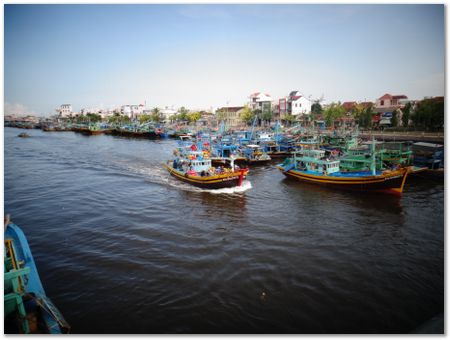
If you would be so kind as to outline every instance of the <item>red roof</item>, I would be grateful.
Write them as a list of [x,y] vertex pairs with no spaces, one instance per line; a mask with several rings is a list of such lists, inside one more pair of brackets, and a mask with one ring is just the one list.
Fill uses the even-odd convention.
[[357,103],[353,101],[351,102],[346,102],[342,103],[342,107],[347,111],[349,111],[355,107]]
[[391,95],[387,93],[385,94],[381,97],[380,96],[379,100],[392,99],[392,95]]
[[365,108],[370,107],[368,106],[373,106],[373,103],[371,102],[361,102],[360,105],[361,105]]
[[391,97],[394,99],[407,99],[407,96],[405,95],[396,95]]
[[293,95],[292,100],[296,100],[302,97],[303,96],[294,96]]

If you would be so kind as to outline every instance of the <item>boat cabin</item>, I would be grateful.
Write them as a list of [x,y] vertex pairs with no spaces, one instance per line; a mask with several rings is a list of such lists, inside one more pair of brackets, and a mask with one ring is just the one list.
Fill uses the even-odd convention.
[[320,159],[325,158],[325,152],[327,151],[320,149],[308,149],[306,148],[295,152],[297,157],[307,157],[319,160]]
[[207,172],[211,167],[211,160],[209,159],[201,159],[197,160],[192,160],[190,164],[191,164],[193,170],[197,173],[201,173],[202,171]]

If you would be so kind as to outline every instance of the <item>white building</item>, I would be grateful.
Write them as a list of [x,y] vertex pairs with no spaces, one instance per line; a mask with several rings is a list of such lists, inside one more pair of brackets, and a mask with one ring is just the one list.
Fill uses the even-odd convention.
[[62,118],[68,117],[72,116],[72,105],[70,104],[63,104],[58,108],[57,107],[56,111],[59,117]]
[[289,96],[288,99],[288,111],[294,116],[309,114],[310,114],[311,110],[311,106],[312,104],[310,100],[304,96],[298,91],[292,91]]
[[264,109],[271,108],[272,100],[272,96],[271,98],[270,94],[265,93],[257,92],[250,95],[249,98],[250,99],[248,105],[252,110],[259,110],[264,111]]
[[139,115],[143,114],[145,107],[143,104],[138,104],[140,105],[125,105],[121,106],[121,112],[123,115],[127,115],[130,118],[134,118],[138,116]]
[[160,110],[160,114],[162,118],[162,121],[166,123],[170,122],[171,117],[177,114],[177,110],[176,110],[172,108],[165,107],[164,109]]

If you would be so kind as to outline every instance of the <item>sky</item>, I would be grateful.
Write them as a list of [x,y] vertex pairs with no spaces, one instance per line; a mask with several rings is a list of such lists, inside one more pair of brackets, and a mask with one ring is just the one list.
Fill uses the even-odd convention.
[[327,4],[318,5],[306,4],[182,4],[89,5],[85,4],[61,5],[8,5],[4,6],[4,114],[14,113],[55,114],[55,109],[65,103],[72,104],[75,112],[83,108],[110,108],[128,104],[145,104],[148,108],[185,107],[195,109],[244,105],[250,94],[259,91],[269,93],[274,100],[284,97],[295,89],[311,99],[324,98],[325,102],[342,101],[374,101],[386,93],[407,95],[411,99],[444,95],[445,45],[444,5],[397,4],[349,5]]

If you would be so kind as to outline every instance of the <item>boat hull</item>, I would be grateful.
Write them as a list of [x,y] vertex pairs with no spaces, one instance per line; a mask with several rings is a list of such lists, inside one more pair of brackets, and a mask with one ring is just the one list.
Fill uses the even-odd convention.
[[[5,245],[5,261],[8,253],[8,258],[11,262],[12,268],[4,272],[5,287],[8,286],[8,291],[4,296],[5,306],[15,306],[13,301],[20,301],[17,306],[23,305],[23,311],[27,316],[34,315],[37,319],[29,318],[24,319],[19,317],[20,322],[22,326],[17,328],[15,326],[19,324],[13,320],[17,313],[9,313],[8,319],[5,317],[5,325],[8,329],[6,333],[14,334],[17,333],[44,333],[57,334],[69,332],[70,328],[60,312],[46,295],[38,273],[36,265],[27,240],[22,230],[15,224],[9,223],[6,228],[4,233]],[[19,280],[20,289],[15,290],[13,285],[9,282],[16,276],[14,272],[21,272]],[[35,321],[40,318],[39,322]]]
[[278,166],[278,169],[287,177],[293,179],[315,184],[318,184],[334,188],[358,191],[379,192],[397,195],[401,195],[409,170],[408,168],[404,168],[379,175],[369,176],[353,176],[343,177],[311,174],[296,170],[291,170],[285,171],[282,166]]
[[105,130],[86,130],[82,132],[83,134],[88,135],[99,135],[104,134]]
[[233,187],[240,186],[243,180],[248,172],[248,169],[242,169],[233,173],[218,175],[201,177],[199,176],[193,176],[185,174],[165,164],[164,165],[167,170],[168,170],[171,175],[181,181],[203,189],[215,189],[228,188]]
[[126,137],[133,138],[156,139],[160,139],[160,136],[154,132],[150,131],[146,132],[138,131],[131,131],[118,129],[114,129],[107,133],[116,136]]

